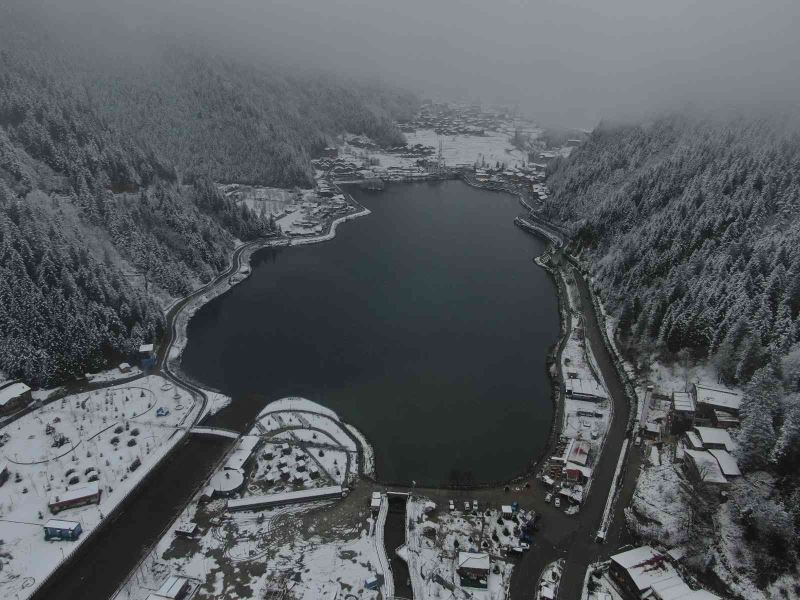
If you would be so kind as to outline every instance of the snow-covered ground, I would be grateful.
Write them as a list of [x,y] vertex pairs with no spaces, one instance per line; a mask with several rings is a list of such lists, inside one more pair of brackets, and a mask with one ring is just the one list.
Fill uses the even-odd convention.
[[[0,512],[3,552],[0,556],[0,597],[26,599],[46,577],[87,538],[92,531],[143,478],[148,472],[187,433],[181,426],[190,421],[200,405],[189,395],[159,376],[149,376],[131,383],[69,396],[41,407],[0,430],[3,443],[0,452],[10,471],[10,478],[0,489]],[[58,519],[80,522],[84,533],[77,541],[44,541],[42,524],[52,516],[48,507],[49,498],[70,489],[78,489],[96,482],[101,492],[100,503],[58,512]]]
[[658,460],[649,459],[648,464],[642,468],[630,506],[625,510],[627,526],[644,540],[668,546],[685,543],[690,530],[689,487],[680,469],[680,464],[674,463],[670,447],[665,447],[662,452],[655,444],[648,452],[658,454]]
[[[261,412],[249,436],[260,437],[254,460],[247,462],[244,488],[227,497],[215,497],[209,502],[201,502],[199,494],[141,563],[135,574],[121,586],[116,598],[142,600],[170,574],[180,574],[196,582],[198,589],[196,598],[279,598],[288,589],[291,598],[309,600],[330,597],[334,592],[355,594],[357,598],[378,599],[379,592],[365,588],[367,580],[382,572],[367,490],[358,490],[340,501],[324,500],[254,511],[230,512],[226,509],[228,499],[344,483],[347,461],[355,474],[357,446],[334,411],[302,398],[286,398],[270,404]],[[275,472],[282,461],[294,476],[300,461],[305,461],[303,484],[282,480],[267,483],[265,475]],[[197,524],[197,531],[188,538],[175,531],[188,522]],[[312,465],[320,469],[320,477],[312,480],[306,475]],[[234,449],[218,472],[236,452]]]
[[[431,129],[419,129],[412,133],[405,133],[408,146],[419,144],[436,149],[437,155],[441,141],[442,155],[447,166],[468,165],[479,163],[495,166],[498,162],[512,168],[527,162],[527,153],[520,151],[509,142],[510,133],[497,131],[487,131],[485,136],[471,135],[441,136]],[[415,167],[419,156],[404,156],[379,150],[366,150],[345,143],[340,149],[340,156],[358,161],[369,158],[379,160],[379,168],[400,167]]]
[[[411,497],[407,504],[407,543],[400,554],[408,564],[415,600],[432,600],[438,598],[474,598],[478,600],[502,600],[507,597],[513,563],[506,555],[511,547],[519,546],[519,540],[514,531],[517,522],[502,518],[498,511],[480,509],[476,515],[471,511],[456,510],[450,513],[447,506],[437,506],[424,497]],[[491,558],[487,590],[463,586],[457,573],[459,551],[487,553]],[[527,515],[520,515],[517,520],[524,520]]]

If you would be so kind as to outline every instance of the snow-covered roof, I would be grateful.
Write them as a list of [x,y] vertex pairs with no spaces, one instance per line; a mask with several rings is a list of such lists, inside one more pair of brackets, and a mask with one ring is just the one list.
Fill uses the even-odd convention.
[[687,392],[673,392],[673,405],[675,410],[681,412],[695,412],[696,408],[693,396]]
[[484,570],[488,571],[490,568],[490,559],[488,553],[459,552],[458,561],[458,568],[474,569],[479,570]]
[[690,444],[692,448],[697,449],[702,449],[703,445],[702,441],[698,434],[693,431],[686,431],[686,437]]
[[711,445],[724,445],[726,450],[730,451],[735,449],[735,445],[727,430],[719,428],[707,427],[694,427],[694,430],[700,438],[704,447]]
[[696,466],[702,481],[710,483],[728,483],[724,475],[720,466],[715,458],[710,452],[703,450],[700,451],[687,449],[683,455],[690,457]]
[[693,591],[677,574],[671,578],[656,583],[652,585],[654,596],[660,600],[678,600],[684,598],[687,594]]
[[188,580],[187,578],[173,575],[170,575],[158,590],[157,594],[165,598],[177,598],[181,593]]
[[99,487],[96,481],[83,487],[68,490],[52,495],[49,503],[53,504],[61,502],[68,502],[99,494]]
[[590,478],[592,474],[592,469],[586,466],[568,462],[563,469],[568,470],[576,470],[580,472],[584,476],[587,478]]
[[0,407],[17,398],[30,390],[32,388],[21,382],[14,382],[1,389],[0,390]]
[[257,496],[252,496],[244,498],[229,500],[227,504],[228,508],[232,510],[245,510],[279,504],[285,504],[294,502],[311,501],[320,498],[328,498],[342,495],[343,487],[336,485],[317,488]]
[[568,395],[587,397],[599,398],[603,399],[608,398],[608,395],[603,387],[594,379],[576,379],[570,378],[565,380],[565,385]]
[[63,520],[55,519],[49,519],[44,525],[45,528],[51,529],[55,529],[72,531],[79,527],[81,523],[74,521]]
[[661,426],[657,423],[649,421],[645,424],[644,429],[648,432],[656,434],[661,434]]
[[719,600],[719,597],[705,590],[693,590],[676,574],[674,577],[657,583],[652,585],[653,594],[652,598],[659,600]]
[[225,468],[226,469],[216,472],[210,480],[210,484],[214,489],[214,490],[223,494],[229,493],[239,488],[244,482],[244,475],[242,471],[238,469]]
[[570,498],[579,503],[583,502],[584,489],[582,485],[576,485],[572,487],[565,487],[560,489],[559,494],[565,497]]
[[139,350],[140,353],[152,353],[154,349],[154,344],[150,343],[151,344],[146,344],[140,345]]
[[590,448],[589,442],[584,440],[576,440],[572,439],[568,445],[565,451],[564,457],[566,461],[581,465],[586,465]]
[[[650,589],[656,583],[668,580],[675,576],[676,572],[670,563],[659,553],[649,546],[643,546],[612,556],[610,560],[627,571],[629,576],[640,592]],[[657,560],[662,557],[665,560]]]
[[723,474],[727,477],[736,477],[741,475],[741,472],[738,466],[738,463],[735,457],[725,450],[712,449],[708,451],[717,461]]
[[724,388],[717,388],[694,383],[694,392],[696,397],[697,403],[706,404],[715,407],[736,411],[740,408],[742,397],[740,393]]

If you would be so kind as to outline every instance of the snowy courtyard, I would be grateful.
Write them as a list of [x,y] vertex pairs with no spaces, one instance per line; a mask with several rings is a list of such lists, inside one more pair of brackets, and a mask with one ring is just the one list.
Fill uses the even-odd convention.
[[[147,473],[187,432],[182,428],[196,409],[194,398],[161,377],[149,376],[131,383],[68,396],[45,405],[24,416],[2,430],[0,451],[9,471],[9,479],[0,488],[0,518],[3,522],[3,548],[0,588],[3,597],[27,598],[51,571],[85,540],[92,531],[141,480]],[[80,523],[83,533],[76,541],[45,541],[43,525],[57,513],[59,520]],[[87,497],[86,504],[70,506],[68,500],[75,497]]]

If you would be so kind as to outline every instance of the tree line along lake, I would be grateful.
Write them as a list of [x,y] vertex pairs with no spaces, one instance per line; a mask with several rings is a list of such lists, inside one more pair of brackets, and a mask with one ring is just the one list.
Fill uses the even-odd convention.
[[544,250],[544,242],[514,227],[513,219],[520,211],[516,198],[509,195],[471,188],[458,180],[444,182],[389,185],[383,192],[348,191],[373,213],[339,227],[335,239],[319,244],[261,250],[253,256],[251,277],[201,308],[190,321],[182,368],[187,375],[232,397],[232,404],[212,419],[215,424],[243,430],[267,402],[286,396],[303,396],[329,407],[364,433],[374,446],[379,481],[428,484],[500,482],[521,472],[546,444],[553,412],[545,359],[559,333],[558,303],[554,282],[531,260]]

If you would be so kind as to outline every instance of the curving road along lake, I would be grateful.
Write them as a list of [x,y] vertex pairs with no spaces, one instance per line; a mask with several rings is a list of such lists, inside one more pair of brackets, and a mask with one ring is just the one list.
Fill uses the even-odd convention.
[[299,394],[328,406],[365,433],[375,448],[379,480],[389,482],[445,483],[455,479],[477,483],[503,480],[521,472],[545,445],[553,409],[544,358],[560,332],[554,283],[531,259],[542,252],[545,244],[512,225],[520,205],[509,195],[474,189],[456,180],[442,183],[395,184],[380,192],[351,191],[373,214],[339,226],[335,240],[314,245],[264,250],[254,255],[252,277],[200,309],[190,323],[182,369],[193,378],[232,396],[233,404],[214,419],[217,424],[243,429],[268,400]]

